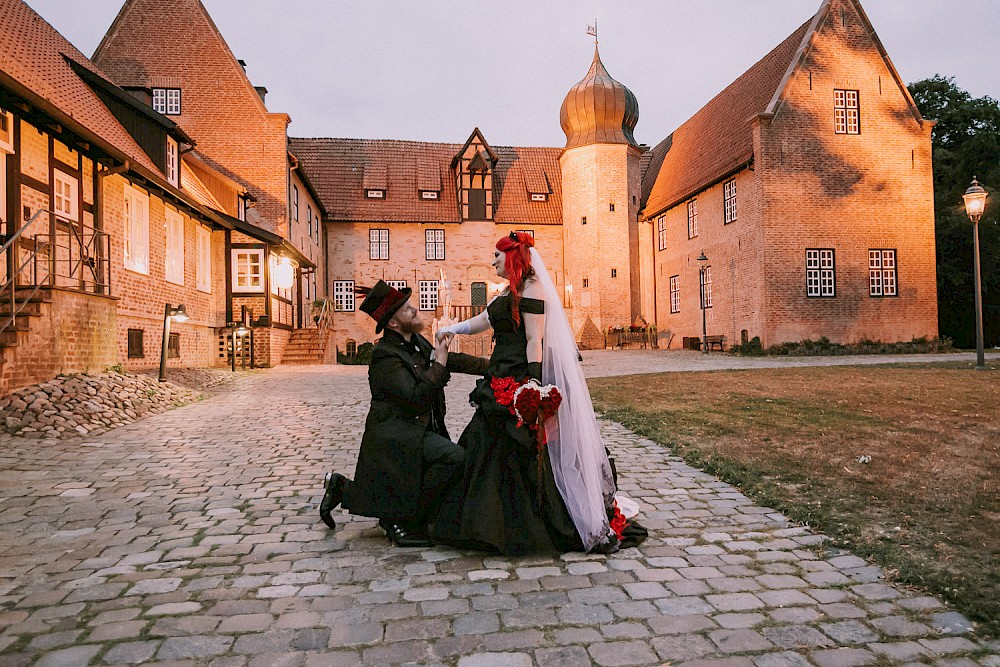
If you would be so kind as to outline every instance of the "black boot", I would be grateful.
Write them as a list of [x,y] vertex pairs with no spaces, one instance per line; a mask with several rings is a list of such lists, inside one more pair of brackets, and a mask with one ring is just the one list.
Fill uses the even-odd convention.
[[391,543],[399,547],[426,547],[434,545],[425,529],[411,522],[382,519],[378,523],[386,532],[387,537]]
[[332,510],[339,506],[342,500],[344,488],[348,479],[339,473],[327,473],[325,477],[325,484],[326,490],[319,509],[320,516],[324,523],[332,530],[336,530],[336,524],[331,515]]

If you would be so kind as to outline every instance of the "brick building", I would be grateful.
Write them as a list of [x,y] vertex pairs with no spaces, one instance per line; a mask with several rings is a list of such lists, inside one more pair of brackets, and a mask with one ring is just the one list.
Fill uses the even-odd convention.
[[864,338],[896,341],[937,334],[930,134],[933,123],[923,120],[857,0],[825,0],[812,18],[651,150],[637,145],[631,133],[639,117],[636,96],[609,75],[596,51],[590,70],[567,94],[559,118],[568,141],[562,149],[489,146],[478,128],[464,145],[342,139],[292,139],[291,147],[316,186],[330,232],[328,289],[336,298],[335,343],[342,350],[372,338],[371,324],[356,308],[351,289],[383,277],[412,287],[425,311],[437,308],[436,281],[443,270],[452,285],[451,297],[461,317],[483,306],[493,241],[511,229],[531,229],[559,287],[581,346],[604,345],[603,330],[645,322],[657,325],[659,346],[699,345],[704,298],[707,335],[730,344],[759,337],[764,345],[825,336],[838,343]]

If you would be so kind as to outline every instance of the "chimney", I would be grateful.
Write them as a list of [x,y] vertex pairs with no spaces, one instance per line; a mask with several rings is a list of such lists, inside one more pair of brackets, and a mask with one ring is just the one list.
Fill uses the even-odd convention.
[[261,101],[264,102],[266,97],[267,91],[266,87],[262,86],[254,86],[255,89],[260,97]]

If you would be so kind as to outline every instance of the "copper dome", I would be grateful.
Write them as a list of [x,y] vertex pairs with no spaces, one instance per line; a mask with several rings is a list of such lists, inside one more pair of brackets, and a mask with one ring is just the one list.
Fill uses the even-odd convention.
[[560,113],[560,124],[567,138],[566,149],[595,143],[636,144],[632,133],[638,119],[638,103],[634,94],[625,86],[611,77],[601,61],[596,45],[594,59],[586,76],[570,89],[563,102]]

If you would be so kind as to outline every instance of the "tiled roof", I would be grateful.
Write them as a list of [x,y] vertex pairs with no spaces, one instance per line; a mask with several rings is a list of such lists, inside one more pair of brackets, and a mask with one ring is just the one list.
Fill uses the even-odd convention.
[[749,161],[753,154],[751,118],[765,111],[782,81],[812,22],[812,18],[731,84],[652,150],[642,184],[642,208],[645,215],[654,215],[699,191]]
[[128,159],[165,183],[165,177],[94,92],[72,69],[66,58],[73,60],[108,81],[107,76],[51,26],[21,0],[0,0],[0,82],[26,97],[38,108],[69,118],[65,122],[70,130],[74,124],[91,136],[84,138],[109,148]]
[[[408,222],[459,222],[454,175],[450,165],[462,144],[416,142],[412,141],[321,138],[289,138],[290,149],[315,188],[330,219],[335,221]],[[498,200],[494,219],[496,223],[562,224],[559,148],[517,147],[492,147],[498,158],[494,171],[494,189]],[[528,185],[540,187],[539,183],[547,183],[545,192],[551,192],[546,202],[532,202]],[[366,199],[364,189],[379,187],[369,184],[385,181],[386,199]],[[437,189],[441,190],[437,200],[421,199],[420,189]]]

